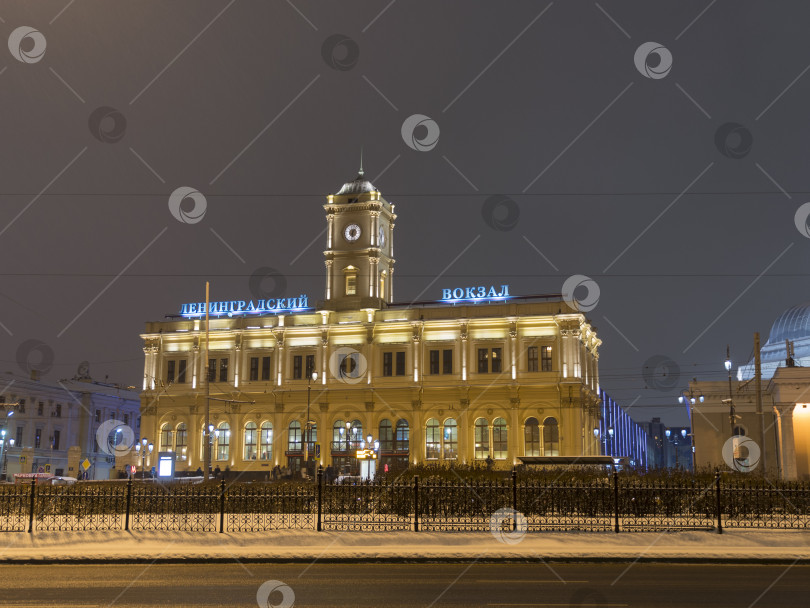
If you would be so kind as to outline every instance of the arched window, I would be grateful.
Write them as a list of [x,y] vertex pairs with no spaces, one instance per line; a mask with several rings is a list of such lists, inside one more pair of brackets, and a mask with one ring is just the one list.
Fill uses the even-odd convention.
[[348,441],[346,433],[346,424],[344,420],[340,419],[334,422],[333,427],[332,447],[333,451],[343,452],[348,450]]
[[226,422],[221,422],[215,432],[216,446],[216,460],[225,461],[229,459],[230,431],[230,425]]
[[426,422],[425,446],[426,452],[426,459],[438,459],[440,455],[441,445],[441,434],[438,419],[432,418]]
[[244,460],[255,460],[257,457],[257,438],[258,428],[255,422],[249,422],[245,425],[244,434]]
[[457,459],[458,441],[458,431],[457,422],[454,418],[449,418],[444,421],[444,429],[442,437],[443,445],[443,459]]
[[181,422],[176,426],[175,440],[176,460],[181,461],[185,461],[187,458],[187,427],[185,423]]
[[298,452],[302,451],[302,444],[301,423],[298,421],[293,421],[289,424],[288,431],[288,451],[293,452]]
[[537,418],[531,417],[526,420],[524,430],[524,439],[525,443],[524,454],[526,456],[540,456],[540,441],[539,422]]
[[498,417],[493,422],[493,458],[497,460],[502,460],[507,458],[508,448],[507,433],[507,424],[504,418]]
[[272,422],[266,421],[261,424],[260,441],[260,456],[262,460],[272,460],[273,429]]
[[345,295],[347,296],[356,295],[357,291],[357,270],[354,266],[349,266],[344,269],[345,285]]
[[409,452],[409,426],[407,421],[403,419],[397,420],[394,446],[394,450],[396,451]]
[[559,429],[557,420],[553,417],[549,417],[544,420],[543,427],[543,456],[559,456]]
[[161,428],[160,438],[160,442],[159,451],[172,451],[173,447],[172,438],[173,433],[172,432],[171,425],[168,423],[164,423]]
[[362,421],[355,419],[351,424],[350,434],[349,438],[350,444],[351,449],[359,448],[360,442],[364,440]]
[[379,432],[380,450],[388,452],[393,450],[394,436],[391,421],[387,419],[382,419],[379,424]]
[[489,457],[489,432],[488,421],[484,418],[479,418],[475,420],[474,431],[475,438],[474,455],[475,459],[485,459]]

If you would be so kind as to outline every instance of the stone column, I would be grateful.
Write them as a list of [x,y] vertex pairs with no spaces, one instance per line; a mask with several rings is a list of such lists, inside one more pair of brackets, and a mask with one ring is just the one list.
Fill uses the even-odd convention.
[[779,447],[781,470],[781,478],[784,480],[797,480],[796,458],[794,438],[793,419],[793,412],[795,404],[780,404],[773,406],[778,416],[778,427]]
[[519,463],[518,456],[523,452],[520,448],[520,436],[521,426],[519,418],[519,399],[512,399],[510,414],[510,419],[508,423],[508,457],[513,464]]

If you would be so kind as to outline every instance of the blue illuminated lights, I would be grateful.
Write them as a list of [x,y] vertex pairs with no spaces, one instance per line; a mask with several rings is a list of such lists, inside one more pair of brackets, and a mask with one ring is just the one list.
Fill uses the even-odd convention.
[[441,301],[444,302],[454,303],[464,301],[469,301],[476,302],[484,300],[505,300],[511,298],[509,291],[509,285],[501,285],[498,292],[494,286],[487,287],[483,286],[448,288],[443,289]]
[[[289,298],[250,300],[221,301],[209,303],[209,315],[216,316],[225,315],[231,317],[235,315],[262,314],[275,314],[313,310],[308,305],[308,296],[302,293],[299,297]],[[205,302],[182,304],[180,311],[180,315],[187,318],[201,317],[205,315]]]

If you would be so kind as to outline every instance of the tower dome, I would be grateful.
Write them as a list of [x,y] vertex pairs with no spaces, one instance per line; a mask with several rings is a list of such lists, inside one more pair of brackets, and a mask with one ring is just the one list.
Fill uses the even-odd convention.
[[368,193],[376,191],[375,187],[371,182],[364,178],[363,170],[361,169],[354,180],[344,183],[340,190],[335,194],[339,195],[356,194]]

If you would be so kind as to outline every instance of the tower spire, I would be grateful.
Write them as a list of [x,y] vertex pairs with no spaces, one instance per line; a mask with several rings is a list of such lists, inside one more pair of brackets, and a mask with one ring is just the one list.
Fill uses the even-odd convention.
[[359,176],[363,176],[364,175],[363,164],[363,146],[361,146],[360,157],[360,163]]

